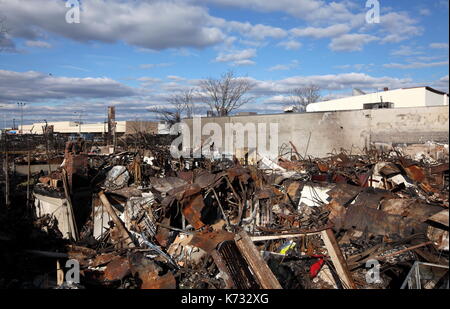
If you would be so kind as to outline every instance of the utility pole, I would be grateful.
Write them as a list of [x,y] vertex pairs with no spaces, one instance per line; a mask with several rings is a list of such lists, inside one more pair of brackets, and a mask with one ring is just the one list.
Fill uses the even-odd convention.
[[20,109],[21,113],[21,127],[19,131],[20,134],[24,133],[23,132],[23,108],[26,104],[27,103],[19,102],[17,103]]
[[74,114],[78,115],[79,120],[78,120],[79,136],[81,136],[81,121],[83,113],[82,111],[80,112],[74,112]]

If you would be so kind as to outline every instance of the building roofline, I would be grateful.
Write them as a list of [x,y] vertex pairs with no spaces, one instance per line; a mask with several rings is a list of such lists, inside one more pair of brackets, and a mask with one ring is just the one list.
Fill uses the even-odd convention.
[[441,91],[428,86],[419,86],[415,87],[411,87],[401,88],[402,89],[411,89],[420,88],[424,88],[429,91],[433,92],[437,94],[446,95],[448,95],[448,93],[444,92]]

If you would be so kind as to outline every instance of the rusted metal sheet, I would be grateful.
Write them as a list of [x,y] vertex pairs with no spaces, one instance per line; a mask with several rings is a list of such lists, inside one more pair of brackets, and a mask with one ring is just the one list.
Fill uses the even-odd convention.
[[172,273],[167,272],[163,275],[163,269],[159,266],[153,261],[147,258],[141,253],[134,253],[129,256],[130,270],[132,275],[139,278],[141,282],[140,289],[172,289],[176,288],[176,281]]
[[330,190],[326,192],[333,200],[340,204],[344,206],[353,201],[353,199],[364,189],[360,187],[347,184],[337,184],[335,187]]
[[183,208],[182,212],[186,219],[195,229],[199,229],[205,225],[201,220],[202,215],[202,211],[205,206],[202,195],[198,194],[189,201]]
[[437,174],[442,173],[449,170],[449,163],[444,163],[439,165],[433,166],[430,169],[430,174]]
[[378,235],[387,235],[396,234],[403,237],[417,233],[422,232],[426,229],[426,225],[417,221],[397,215],[391,215],[383,211],[365,207],[358,205],[350,205],[347,210],[344,223],[344,229],[351,229],[353,228],[360,231],[366,231]]
[[[169,229],[163,228],[159,226],[157,229],[157,232],[155,236],[156,239],[161,246],[165,248],[166,247],[169,245],[169,241],[170,231]],[[161,223],[166,226],[170,225],[170,218],[164,218]]]
[[248,180],[251,178],[249,174],[250,174],[250,171],[248,169],[239,167],[234,167],[236,168],[231,168],[227,170],[227,175],[231,182],[237,177],[243,184],[247,184]]
[[318,169],[322,172],[327,172],[329,169],[328,165],[324,163],[320,162],[316,162]]
[[403,217],[407,217],[423,222],[427,220],[431,216],[439,212],[443,208],[441,207],[427,204],[420,201],[416,199],[407,199],[392,198],[384,200],[381,204],[381,210],[389,214],[395,215],[399,215]]
[[416,165],[412,165],[408,167],[406,167],[404,168],[409,178],[410,178],[415,181],[420,183],[424,181],[427,178],[423,169]]
[[90,266],[95,267],[101,266],[107,264],[113,260],[118,255],[115,253],[104,253],[106,254],[101,254],[96,256],[92,261],[90,264]]
[[181,171],[177,173],[178,178],[179,178],[187,182],[188,183],[193,183],[194,175],[193,171]]
[[176,188],[186,185],[188,182],[180,178],[175,177],[171,177],[161,178],[151,177],[150,180],[151,184],[155,190],[159,191],[160,192],[166,193]]
[[449,210],[447,209],[445,209],[431,216],[426,220],[428,220],[439,223],[448,227],[449,225]]
[[216,249],[217,245],[222,242],[234,239],[234,234],[224,231],[213,231],[209,232],[203,232],[195,233],[192,239],[189,244],[196,247],[200,248],[209,253]]
[[119,256],[117,256],[108,263],[104,272],[104,278],[109,281],[112,281],[121,280],[130,273],[130,264],[128,258]]
[[210,186],[214,184],[217,179],[217,176],[208,172],[203,172],[195,178],[194,183],[198,185],[202,188],[205,188]]
[[140,277],[142,281],[141,289],[176,289],[176,282],[175,278],[172,273],[168,273],[164,275],[159,276],[153,272],[149,272],[149,273],[141,275]]

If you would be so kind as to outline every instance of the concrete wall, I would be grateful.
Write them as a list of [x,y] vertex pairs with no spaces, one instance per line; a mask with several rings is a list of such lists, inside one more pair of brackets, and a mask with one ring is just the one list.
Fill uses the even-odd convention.
[[376,103],[380,102],[382,97],[383,102],[390,102],[394,103],[394,108],[409,107],[416,107],[433,106],[448,105],[448,95],[436,93],[424,87],[416,87],[418,88],[399,89],[379,92],[333,100],[309,104],[306,109],[309,112],[346,110],[363,109],[363,105],[367,103]]
[[[242,116],[201,118],[202,126],[208,123],[217,123],[221,127],[223,140],[225,140],[225,123],[256,124],[260,123],[264,124],[277,123],[279,128],[278,137],[278,149],[284,145],[289,146],[290,141],[295,145],[302,157],[305,153],[316,157],[323,157],[333,152],[338,152],[342,149],[356,153],[360,153],[373,142],[384,143],[402,143],[413,144],[431,141],[448,143],[449,110],[447,106],[407,108],[329,112],[301,113],[288,113],[272,115]],[[193,119],[188,119],[184,121],[190,129],[192,146]],[[241,158],[248,149],[234,149],[234,154]],[[268,148],[269,141],[274,139],[273,135],[262,147]],[[207,140],[209,133],[201,137],[203,142]],[[269,156],[273,158],[279,154],[272,151]],[[236,133],[228,138],[236,141]],[[245,142],[248,147],[248,138],[246,133]],[[217,149],[223,154],[224,147]]]

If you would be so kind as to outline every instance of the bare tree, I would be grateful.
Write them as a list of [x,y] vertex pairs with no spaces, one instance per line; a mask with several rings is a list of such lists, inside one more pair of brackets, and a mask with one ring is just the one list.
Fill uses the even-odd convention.
[[193,101],[195,90],[193,89],[189,89],[171,95],[167,100],[168,106],[166,107],[153,107],[148,110],[155,114],[158,119],[166,122],[172,125],[173,124],[180,122],[183,117],[191,117],[195,111],[195,106]]
[[290,99],[291,103],[296,107],[297,111],[298,111],[302,112],[306,110],[306,106],[311,103],[318,102],[321,98],[320,91],[320,87],[312,84],[311,85],[304,87],[295,88],[292,92]]
[[229,71],[220,77],[220,79],[209,78],[200,82],[200,87],[203,94],[203,101],[209,106],[210,110],[214,112],[219,116],[226,116],[235,110],[247,103],[251,102],[253,98],[245,95],[251,90],[253,86],[248,79],[244,78],[235,77],[233,71]]

